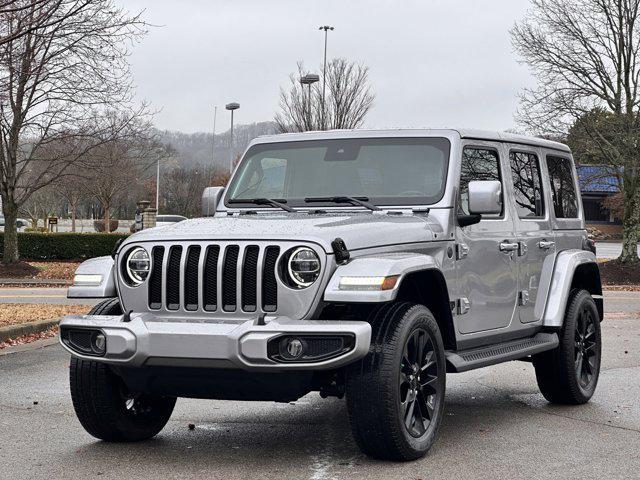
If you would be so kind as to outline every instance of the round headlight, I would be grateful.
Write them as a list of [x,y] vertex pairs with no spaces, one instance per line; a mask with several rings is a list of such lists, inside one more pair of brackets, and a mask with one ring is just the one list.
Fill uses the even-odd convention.
[[150,267],[150,259],[148,254],[145,249],[138,247],[130,252],[126,260],[126,270],[129,277],[134,286],[139,285],[145,281],[149,273]]
[[320,260],[315,251],[307,247],[299,247],[291,253],[288,262],[288,271],[290,279],[300,288],[306,288],[315,282],[319,276],[320,272]]

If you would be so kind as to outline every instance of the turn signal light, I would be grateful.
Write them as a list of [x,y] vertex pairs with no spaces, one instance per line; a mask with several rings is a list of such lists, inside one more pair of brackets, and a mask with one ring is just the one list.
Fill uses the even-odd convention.
[[392,276],[349,276],[341,277],[339,285],[339,290],[364,291],[379,291],[392,290],[396,285],[400,275],[394,275]]

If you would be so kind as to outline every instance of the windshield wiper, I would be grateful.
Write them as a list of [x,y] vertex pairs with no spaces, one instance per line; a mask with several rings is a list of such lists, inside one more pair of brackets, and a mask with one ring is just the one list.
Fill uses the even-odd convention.
[[280,208],[285,211],[294,213],[296,210],[284,204],[288,201],[284,199],[277,199],[277,200],[266,198],[249,198],[247,199],[235,198],[233,199],[229,199],[227,203],[233,204],[237,204],[242,203],[258,205],[269,205],[275,207]]
[[379,211],[382,209],[375,205],[371,204],[368,197],[335,196],[331,196],[329,197],[308,197],[303,200],[307,203],[317,203],[321,202],[342,203],[348,203],[352,205],[357,205],[362,206],[370,210],[375,211]]

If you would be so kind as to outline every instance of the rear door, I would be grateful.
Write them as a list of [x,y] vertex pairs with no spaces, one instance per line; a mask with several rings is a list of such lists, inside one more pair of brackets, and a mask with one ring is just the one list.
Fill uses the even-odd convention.
[[515,229],[518,246],[516,257],[518,268],[518,308],[520,321],[525,324],[541,320],[542,310],[535,305],[545,305],[548,290],[539,287],[544,263],[547,259],[552,262],[555,254],[555,244],[546,197],[545,185],[549,185],[541,164],[541,157],[538,149],[515,145],[510,145],[509,152],[510,177],[514,194],[512,200],[516,210]]

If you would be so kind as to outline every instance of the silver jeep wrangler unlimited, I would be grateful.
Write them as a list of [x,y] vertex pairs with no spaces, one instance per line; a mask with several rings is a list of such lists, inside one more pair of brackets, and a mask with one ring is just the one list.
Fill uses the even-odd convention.
[[363,452],[377,458],[408,460],[422,457],[433,444],[443,416],[447,373],[462,372],[511,360],[531,360],[542,395],[551,403],[580,404],[588,402],[597,385],[601,356],[602,290],[594,247],[587,237],[571,152],[564,144],[501,133],[459,130],[398,130],[394,131],[333,131],[263,137],[252,142],[226,188],[207,188],[202,200],[205,217],[140,232],[125,239],[111,256],[89,260],[79,267],[68,297],[105,298],[89,315],[65,317],[61,324],[60,343],[71,353],[70,384],[74,407],[81,424],[93,436],[108,441],[137,441],[155,436],[168,421],[178,397],[289,402],[317,390],[321,396],[345,396],[354,437]]

